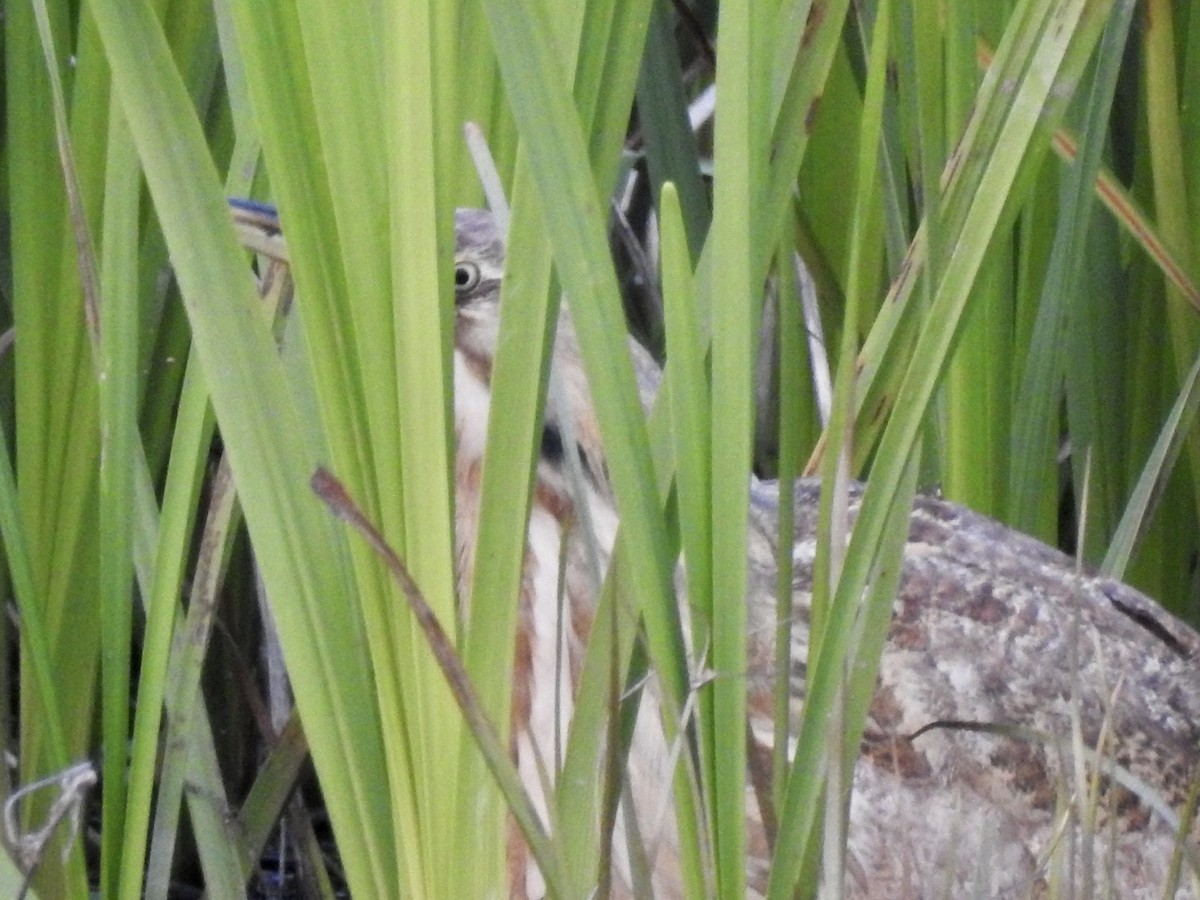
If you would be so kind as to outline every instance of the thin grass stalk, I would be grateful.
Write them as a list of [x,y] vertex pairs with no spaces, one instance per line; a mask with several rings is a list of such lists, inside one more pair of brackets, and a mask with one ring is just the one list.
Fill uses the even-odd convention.
[[[1147,215],[1128,189],[1122,185],[1110,169],[1102,163],[1097,178],[1095,188],[1097,197],[1123,228],[1147,254],[1161,271],[1164,277],[1174,284],[1193,307],[1200,309],[1200,291],[1173,252],[1163,241],[1155,224]],[[1056,129],[1052,145],[1055,152],[1064,162],[1073,163],[1078,156],[1079,139],[1069,128]],[[986,68],[992,61],[992,51],[982,42],[978,49],[979,64]]]
[[1002,240],[991,250],[978,280],[978,296],[948,370],[943,395],[943,452],[936,468],[945,496],[986,514],[997,516],[1002,512],[1009,458],[1009,430],[1012,420],[1013,288],[1010,265],[1013,254],[1012,241]]
[[765,266],[755,265],[765,252],[759,241],[776,234],[760,217],[767,170],[763,124],[768,98],[764,89],[766,68],[754,62],[772,58],[763,52],[767,39],[767,10],[752,3],[729,2],[720,6],[718,23],[722,44],[722,63],[716,80],[722,113],[717,117],[714,140],[713,294],[720,301],[713,304],[712,387],[713,422],[712,457],[712,603],[706,613],[712,624],[712,667],[717,675],[711,687],[712,744],[708,749],[711,781],[717,890],[720,895],[733,897],[745,894],[746,692],[738,673],[746,671],[746,536],[749,500],[746,483],[752,460],[753,411],[752,406],[756,336]]
[[[713,523],[710,517],[712,498],[712,405],[704,363],[703,342],[693,274],[689,258],[686,229],[678,193],[672,182],[662,185],[660,206],[662,273],[667,354],[671,362],[668,386],[672,442],[675,451],[681,539],[687,576],[688,602],[696,612],[712,608],[712,574]],[[697,614],[693,623],[693,645],[702,648],[709,638],[712,620]]]
[[[145,896],[165,897],[168,891],[174,842],[177,832],[189,763],[211,748],[202,737],[209,731],[200,694],[200,681],[203,663],[214,624],[221,575],[225,570],[234,535],[241,520],[227,462],[223,461],[213,479],[210,503],[186,617],[181,624],[171,659],[174,672],[167,701],[171,716],[166,732],[168,748],[180,748],[168,753],[157,785],[158,797],[154,826],[156,841],[148,868],[143,865],[144,852],[127,854],[134,861],[126,866],[129,872],[125,896],[142,896],[142,871],[146,869]],[[237,865],[226,877],[240,872]],[[199,745],[188,739],[201,736]]]
[[[10,94],[24,94],[24,104],[9,104],[7,150],[12,183],[8,192],[13,231],[13,288],[17,305],[14,315],[20,317],[25,308],[31,314],[45,315],[49,303],[22,304],[47,257],[58,253],[60,221],[45,213],[55,206],[50,197],[38,196],[44,184],[59,186],[58,162],[53,154],[35,151],[34,123],[42,125],[42,138],[53,140],[53,121],[47,92],[33,87],[48,78],[32,19],[32,4],[5,16],[7,83]],[[68,765],[71,741],[65,731],[65,701],[60,696],[60,680],[55,677],[55,637],[48,625],[49,598],[38,594],[47,587],[38,577],[27,512],[37,512],[30,495],[49,454],[34,450],[23,469],[29,480],[18,490],[6,433],[0,433],[0,525],[8,568],[21,621],[21,663],[34,689],[22,692],[23,725],[31,711],[46,733],[48,771],[56,771]],[[22,384],[34,401],[45,389],[40,383],[51,371],[32,365]],[[36,340],[49,336],[36,328],[36,318],[32,315],[28,320],[28,352],[18,355],[18,360],[36,360]],[[42,424],[40,417],[28,414],[18,418],[18,438],[35,435],[32,423]]]
[[[216,744],[207,716],[195,716],[186,743],[191,750],[188,760],[188,814],[206,888],[214,895],[228,896],[242,892],[260,857],[265,838],[253,845],[233,824],[242,821],[241,816],[236,817],[226,798],[222,772],[217,763]],[[178,811],[165,809],[166,797],[159,795],[162,802],[157,803],[152,823],[151,851],[146,874],[146,896],[167,896],[171,885],[170,873],[162,874],[169,866],[169,853],[154,851],[177,839]]]
[[301,774],[308,758],[308,748],[298,714],[294,711],[277,735],[277,740],[263,763],[238,815],[238,822],[244,832],[247,851],[240,862],[242,878],[248,877],[261,851],[274,830],[281,811],[293,793],[296,781]]
[[936,280],[944,249],[940,176],[948,153],[943,104],[945,85],[943,42],[946,38],[940,23],[940,11],[935,4],[917,4],[912,7],[911,16],[915,119],[912,131],[917,140],[916,152],[919,165],[919,181],[916,187],[926,229],[928,267],[931,277],[925,281],[926,289]]
[[[1077,310],[1079,324],[1067,332],[1074,363],[1065,370],[1066,421],[1071,440],[1071,484],[1084,484],[1084,461],[1090,459],[1090,492],[1086,534],[1080,534],[1074,545],[1079,558],[1090,565],[1100,560],[1117,523],[1128,492],[1127,470],[1131,449],[1126,440],[1127,391],[1120,365],[1126,354],[1128,312],[1126,308],[1126,284],[1120,266],[1120,238],[1116,223],[1104,216],[1092,220],[1081,285],[1083,301]],[[1078,505],[1075,518],[1084,521]]]
[[850,458],[854,442],[853,413],[855,402],[854,376],[858,347],[859,321],[864,300],[861,261],[866,245],[866,223],[878,201],[877,172],[882,117],[884,60],[888,51],[890,5],[884,0],[877,9],[862,117],[853,211],[851,216],[847,287],[841,327],[841,339],[830,419],[826,428],[827,440],[822,475],[825,488],[822,492],[818,516],[818,547],[814,565],[809,664],[815,669],[820,657],[831,614],[833,598],[842,572],[848,534],[846,508]]
[[[95,314],[94,272],[84,275],[82,267],[95,265],[94,258],[81,253],[81,228],[93,235],[99,234],[105,166],[106,146],[99,136],[108,132],[109,87],[97,35],[89,16],[83,15],[79,21],[73,53],[76,63],[72,70],[63,67],[71,51],[64,48],[54,55],[53,69],[62,72],[64,93],[69,85],[69,115],[73,166],[65,166],[62,174],[75,178],[78,190],[67,219],[59,221],[59,293],[38,293],[36,303],[46,304],[52,317],[38,352],[48,350],[51,356],[38,362],[51,370],[51,392],[45,410],[49,427],[47,451],[51,459],[50,479],[41,510],[41,527],[48,529],[47,579],[50,616],[58,616],[61,672],[66,679],[87,685],[94,681],[100,635],[96,559],[98,548],[96,477],[99,448],[99,407],[96,393],[95,318],[86,329],[80,322]],[[74,731],[79,753],[87,740],[92,699],[83,697],[75,710],[67,709],[69,731]],[[23,760],[36,761],[38,754],[32,741],[22,752]],[[55,41],[61,47],[70,26],[59,32],[55,23]],[[26,734],[37,739],[41,729],[32,721]],[[90,623],[96,623],[96,630],[86,637]],[[56,120],[56,132],[67,135]]]
[[[807,353],[800,307],[802,301],[797,286],[800,264],[798,255],[779,264],[779,344],[780,374],[778,482],[780,498],[794,497],[795,482],[802,460],[801,428],[805,418],[802,408],[804,400]],[[794,567],[795,504],[784,500],[779,503],[778,530],[778,547],[788,549],[777,557],[776,598],[774,737],[772,748],[771,782],[774,811],[781,809],[790,769],[789,738],[792,733],[792,691],[791,664],[794,603],[793,571]]]
[[68,744],[64,730],[59,678],[54,678],[52,644],[44,620],[41,600],[37,595],[32,566],[20,513],[18,489],[13,474],[6,432],[0,428],[0,531],[21,622],[21,663],[29,667],[46,733],[48,761],[53,772],[65,768],[69,763]]
[[[627,121],[627,112],[633,100],[639,66],[634,62],[644,57],[652,3],[616,3],[616,17],[608,54],[596,75],[582,80],[581,85],[597,92],[598,100],[590,148],[599,189],[607,193],[616,179]],[[697,716],[687,711],[698,693],[701,706],[706,692],[690,682],[683,711],[672,709],[672,703],[665,704],[668,736],[678,727],[679,731],[671,740],[675,760],[684,764],[675,766],[673,801],[666,814],[674,810],[684,891],[696,895],[703,886],[711,891],[712,828],[711,809],[704,807],[705,790],[701,773],[696,769],[697,757],[702,751],[690,726]],[[669,497],[670,443],[664,402],[660,425],[649,427],[652,463],[659,489],[659,505],[666,504],[668,557],[675,560],[679,541],[672,526],[674,518]],[[604,19],[603,6],[586,16],[580,45],[587,48],[593,22]],[[670,639],[675,653],[681,652],[677,627],[672,621]],[[576,735],[588,727],[586,719],[573,729]],[[678,611],[674,603],[667,612],[673,621]],[[703,293],[697,295],[697,311],[703,307]],[[701,663],[684,663],[690,670]],[[701,730],[706,719],[699,713]],[[624,657],[613,657],[618,664]]]
[[[177,604],[196,503],[214,425],[198,363],[185,346],[174,351],[189,360],[180,377],[165,377],[152,357],[143,364],[156,375],[149,381],[171,404],[174,438],[167,470],[161,532],[149,472],[140,473],[137,487],[142,519],[138,533],[138,577],[147,610],[130,767],[130,811],[122,863],[122,891],[154,897],[166,895],[180,812],[178,793],[159,789],[153,825],[148,827],[150,793],[156,789],[157,737],[171,674],[178,671],[168,662]],[[227,189],[231,196],[249,196],[259,151],[257,139],[250,127],[243,72],[230,45],[228,9],[219,6],[215,22],[207,18],[201,3],[187,15],[172,20],[182,38],[175,43],[181,70],[190,74],[189,91],[204,103],[217,67],[210,50],[214,28],[220,30],[228,52],[224,56],[225,86],[232,105],[233,130],[244,133],[233,146]],[[170,783],[172,772],[190,764],[193,782],[205,786],[188,797],[206,884],[217,893],[237,890],[238,854],[230,851],[224,823],[228,816],[209,726],[202,716],[184,746],[170,746],[162,762],[162,784]],[[150,252],[167,261],[160,233],[154,228],[150,233]],[[148,392],[147,406],[154,406],[155,392]],[[145,838],[153,839],[147,862]],[[210,800],[199,802],[200,793]]]
[[[119,886],[121,861],[126,842],[127,761],[130,720],[133,580],[132,555],[133,536],[132,503],[134,465],[139,459],[133,447],[140,441],[137,431],[137,355],[129,350],[138,345],[138,198],[141,180],[131,139],[118,110],[110,117],[108,178],[105,185],[104,224],[104,252],[101,282],[99,386],[102,434],[100,469],[100,557],[103,664],[103,743],[107,776],[105,780],[101,864],[101,895],[107,897],[115,896]],[[110,793],[107,782],[114,776],[120,785]]]
[[[1200,310],[1200,289],[1171,249],[1164,243],[1156,225],[1108,167],[1101,164],[1095,187],[1097,197],[1119,224],[1154,262],[1165,278],[1177,288],[1193,308]],[[1078,156],[1079,140],[1069,129],[1061,128],[1055,133],[1053,147],[1057,155],[1066,162],[1073,163]]]
[[[899,275],[913,229],[912,216],[909,210],[908,196],[909,192],[902,129],[905,118],[902,114],[901,95],[897,87],[888,85],[889,101],[884,108],[883,142],[881,157],[883,172],[882,208],[883,212],[883,239],[886,252],[887,270],[889,281],[895,281]],[[867,28],[873,27],[869,7],[866,13],[858,18],[861,51],[865,56],[869,43]],[[893,28],[897,28],[903,16],[893,16]],[[906,54],[898,53],[898,62],[906,59]]]
[[[702,671],[709,665],[713,620],[704,612],[712,609],[713,593],[712,448],[712,399],[705,367],[705,354],[698,295],[689,255],[686,228],[679,196],[673,184],[664,184],[660,194],[661,265],[667,351],[671,364],[662,391],[668,406],[675,472],[680,534],[691,619],[693,653],[698,655],[692,666]],[[704,756],[714,745],[715,724],[710,693],[697,684],[691,689],[698,692],[695,718],[699,727],[699,772],[693,772],[695,801],[703,818],[689,820],[693,830],[682,832],[688,851],[683,854],[690,866],[705,865],[704,871],[688,871],[692,891],[703,882],[706,892],[712,893],[711,855],[713,848],[714,812],[711,806],[703,805],[709,785],[701,774],[712,769],[712,761]]]
[[[493,163],[504,185],[511,186],[514,177],[516,160],[516,137],[495,60],[486,18],[476,6],[468,5],[460,17],[458,38],[457,97],[458,124],[473,123],[485,139]],[[456,206],[481,207],[480,178],[465,146],[455,147],[456,156],[460,161],[456,167],[458,182],[454,187],[453,198]]]
[[[217,770],[210,725],[199,693],[201,671],[215,615],[216,601],[234,537],[241,522],[227,461],[223,460],[213,479],[209,508],[186,617],[176,633],[175,599],[180,589],[183,538],[190,537],[201,473],[205,467],[213,427],[199,370],[190,366],[180,403],[177,431],[164,496],[164,520],[158,556],[163,559],[163,579],[146,592],[158,602],[147,616],[155,627],[147,629],[139,695],[154,711],[141,711],[134,725],[139,734],[151,735],[136,745],[131,772],[156,761],[145,749],[158,747],[156,737],[163,700],[171,713],[160,774],[156,785],[157,799],[149,864],[143,866],[144,837],[134,844],[128,837],[123,876],[127,890],[137,896],[145,869],[145,897],[167,896],[186,779],[198,780]],[[191,791],[189,799],[207,885],[213,890],[233,890],[245,877],[240,853],[226,828],[215,829]],[[282,314],[292,291],[283,263],[275,261],[262,281],[269,287],[263,302],[269,314]],[[219,778],[206,781],[207,802],[220,806],[222,826],[228,815],[224,789]],[[145,812],[137,818],[139,834],[146,833]],[[178,503],[189,513],[183,516],[171,504]]]
[[[621,586],[632,582],[624,533],[618,533],[607,579],[600,598],[582,670],[581,684],[558,796],[567,852],[581,860],[572,870],[586,875],[595,871],[596,850],[595,823],[601,815],[592,778],[598,766],[611,765],[602,740],[605,736],[588,723],[603,722],[613,698],[605,675],[616,661],[630,660],[638,624],[637,613],[618,593]],[[711,854],[711,812],[700,806],[699,773],[688,766],[676,768],[676,819],[680,832],[681,871],[688,896],[707,896],[713,894]],[[673,446],[665,394],[660,392],[648,424],[659,502],[669,525],[673,520],[670,496],[675,473]],[[669,553],[678,554],[679,536],[672,528],[667,534]],[[663,381],[670,382],[670,364]],[[590,889],[586,880],[580,889]]]
[[[1172,360],[1163,351],[1164,320],[1165,312],[1157,275],[1143,262],[1132,267],[1130,288],[1131,316],[1128,325],[1128,352],[1122,368],[1129,404],[1126,439],[1131,447],[1125,474],[1126,481],[1137,491],[1144,468],[1154,465],[1155,447],[1172,415],[1162,408]],[[1124,578],[1165,601],[1171,597],[1171,579],[1163,576],[1169,571],[1169,542],[1180,523],[1171,519],[1178,514],[1179,503],[1174,490],[1164,490],[1158,500],[1162,508],[1146,521],[1139,540],[1137,554],[1129,558]],[[1132,494],[1126,505],[1137,502]],[[1117,534],[1124,530],[1118,525]]]
[[[36,521],[41,530],[43,577],[47,586],[48,620],[57,631],[59,676],[71,684],[94,685],[101,641],[96,562],[98,550],[96,464],[99,451],[99,406],[96,393],[96,359],[80,311],[81,303],[87,316],[88,303],[81,279],[79,247],[79,210],[83,212],[89,234],[99,234],[101,209],[94,199],[103,193],[105,145],[96,135],[107,134],[108,85],[96,33],[89,17],[82,16],[76,35],[74,79],[70,84],[70,130],[81,203],[68,219],[59,219],[59,232],[52,240],[59,246],[58,273],[48,285],[58,284],[58,290],[37,288],[33,302],[47,307],[49,329],[29,349],[50,354],[35,361],[51,371],[50,394],[46,397],[48,480]],[[83,753],[90,730],[94,695],[67,695],[66,726],[76,753]],[[35,720],[24,719],[26,742],[22,748],[22,762],[37,765],[42,730]],[[56,69],[67,59],[66,51],[55,55]],[[56,42],[72,30],[56,31]],[[57,860],[42,868],[54,873]],[[53,204],[38,214],[52,213]],[[18,470],[22,450],[18,439]],[[71,877],[82,877],[78,867]],[[69,865],[79,862],[74,853]],[[19,471],[18,484],[26,484]]]
[[793,15],[786,3],[780,5],[781,17],[775,24],[775,58],[770,77],[769,110],[764,127],[770,127],[770,146],[774,148],[763,196],[766,206],[761,216],[768,229],[759,236],[754,269],[760,283],[764,278],[792,197],[792,191],[819,107],[820,97],[842,37],[850,0],[814,0],[798,4]]
[[[594,0],[583,6],[583,17],[577,32],[573,29],[568,36],[578,41],[574,91],[575,100],[584,134],[598,189],[602,196],[608,196],[616,185],[629,124],[629,113],[634,100],[641,60],[644,54],[652,0]],[[557,16],[556,21],[569,22],[573,16]]]
[[[485,707],[493,711],[505,734],[510,723],[512,693],[506,685],[514,664],[514,641],[495,637],[514,634],[518,605],[512,601],[520,592],[541,409],[546,398],[549,351],[555,329],[557,307],[551,293],[551,250],[539,227],[540,218],[526,155],[518,152],[512,190],[516,210],[510,221],[509,202],[480,173],[497,225],[507,243],[505,275],[501,289],[501,316],[489,406],[487,446],[480,493],[473,575],[469,595],[461,600],[470,617],[464,637],[466,665],[480,688]],[[460,764],[459,821],[470,825],[459,830],[458,838],[463,849],[483,848],[484,856],[503,866],[501,821],[504,813],[492,785],[481,779],[482,771],[475,743],[464,735]],[[563,64],[573,71],[580,41],[574,12],[561,21]],[[567,869],[586,884],[594,872],[594,865],[573,864]],[[480,55],[496,75],[490,44]],[[575,862],[571,840],[561,839],[569,861]],[[590,834],[581,842],[588,849],[596,847]],[[481,883],[488,870],[481,867],[474,873]]]

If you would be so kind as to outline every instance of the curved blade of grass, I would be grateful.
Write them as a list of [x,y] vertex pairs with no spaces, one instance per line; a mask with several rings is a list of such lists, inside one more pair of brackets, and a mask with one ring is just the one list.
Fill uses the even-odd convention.
[[1191,433],[1200,404],[1200,358],[1196,358],[1162,428],[1125,509],[1100,568],[1102,572],[1116,579],[1122,579],[1135,549],[1147,527],[1186,440],[1186,436]]

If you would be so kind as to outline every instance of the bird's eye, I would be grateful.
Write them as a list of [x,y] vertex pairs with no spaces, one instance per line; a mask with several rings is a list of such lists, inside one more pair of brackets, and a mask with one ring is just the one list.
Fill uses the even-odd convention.
[[460,295],[469,292],[479,284],[481,275],[478,266],[473,263],[465,261],[457,261],[455,268],[455,292]]

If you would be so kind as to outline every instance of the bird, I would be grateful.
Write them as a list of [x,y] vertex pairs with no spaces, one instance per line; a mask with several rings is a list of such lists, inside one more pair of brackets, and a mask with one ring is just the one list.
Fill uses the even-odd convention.
[[[916,496],[892,618],[851,784],[846,831],[843,893],[853,898],[1082,896],[1161,897],[1178,852],[1184,863],[1179,896],[1198,897],[1195,836],[1186,825],[1200,756],[1200,636],[1152,600],[1118,581],[1082,573],[1074,560],[1049,546],[938,496]],[[543,815],[557,766],[555,735],[565,733],[597,599],[586,537],[573,524],[585,507],[602,566],[608,563],[619,522],[567,298],[560,312],[550,365],[550,384],[533,492],[516,640],[511,744],[525,785]],[[491,213],[461,208],[456,214],[454,355],[457,535],[460,584],[470,581],[492,369],[498,334],[505,243]],[[750,760],[771,752],[774,735],[770,717],[777,619],[775,600],[776,518],[781,503],[793,503],[795,523],[789,695],[795,722],[804,702],[820,482],[801,478],[788,498],[777,483],[751,478],[748,547],[748,670],[741,674],[748,692]],[[647,684],[628,752],[626,800],[661,795],[645,786],[669,784],[672,762],[651,683]],[[633,802],[639,837],[653,845],[651,885],[654,896],[683,897],[670,817]],[[769,836],[754,792],[748,790],[746,878],[752,895],[765,889]],[[514,830],[509,845],[511,896],[541,897],[545,884]],[[614,838],[612,894],[633,897],[626,834],[620,825]],[[655,360],[630,337],[630,350],[644,402],[653,396],[660,374]],[[856,483],[848,496],[852,522],[864,493]],[[1090,829],[1079,826],[1087,808],[1098,810]],[[568,462],[576,453],[583,479],[571,477]],[[560,562],[567,615],[559,608]],[[1093,801],[1078,796],[1081,784],[1097,794]],[[1110,761],[1096,778],[1096,759]]]

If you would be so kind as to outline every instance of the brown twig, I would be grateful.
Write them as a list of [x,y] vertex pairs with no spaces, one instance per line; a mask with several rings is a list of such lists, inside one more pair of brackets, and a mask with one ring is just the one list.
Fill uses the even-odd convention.
[[491,773],[503,795],[539,866],[551,895],[562,896],[566,894],[567,879],[558,853],[549,838],[511,760],[507,756],[497,730],[482,706],[456,649],[401,559],[352,499],[338,479],[321,466],[310,479],[312,489],[337,517],[351,525],[368,543],[389,570],[401,588]]

